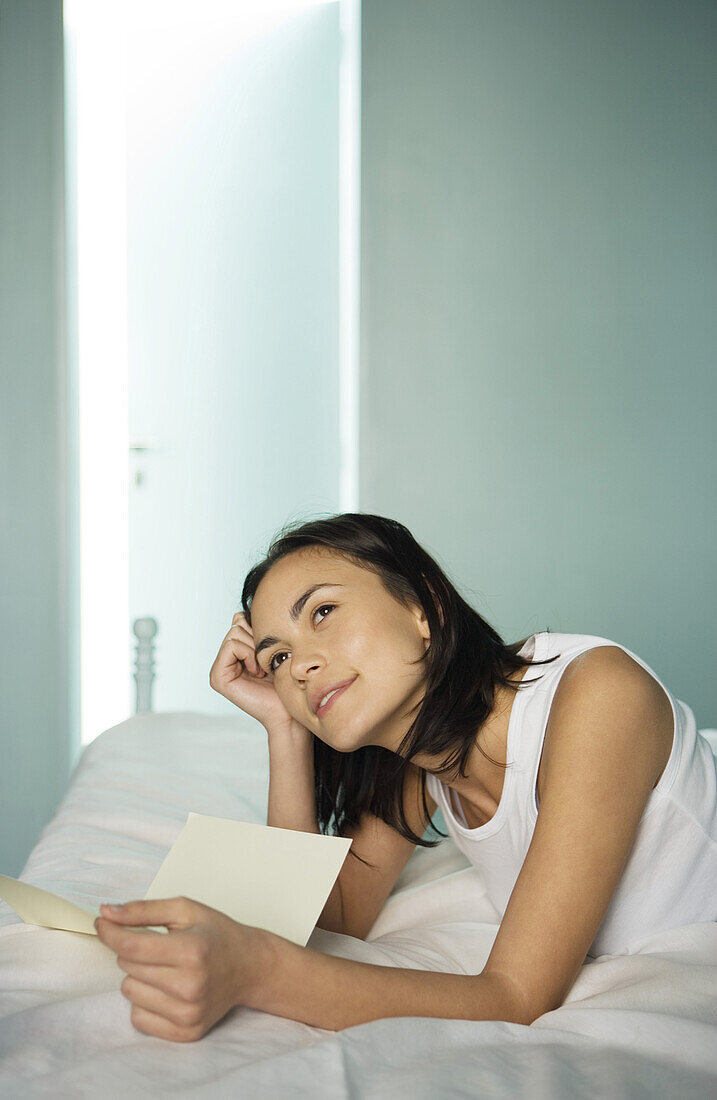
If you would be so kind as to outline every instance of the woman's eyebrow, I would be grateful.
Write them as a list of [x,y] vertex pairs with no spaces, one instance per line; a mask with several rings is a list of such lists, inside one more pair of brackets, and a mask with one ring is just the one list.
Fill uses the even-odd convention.
[[[344,587],[344,585],[334,582],[321,582],[311,586],[301,595],[297,599],[290,609],[290,616],[292,621],[296,622],[300,615],[306,603],[315,592],[320,589],[326,587]],[[256,658],[262,650],[280,641],[276,636],[270,635],[266,635],[258,644],[254,650]]]

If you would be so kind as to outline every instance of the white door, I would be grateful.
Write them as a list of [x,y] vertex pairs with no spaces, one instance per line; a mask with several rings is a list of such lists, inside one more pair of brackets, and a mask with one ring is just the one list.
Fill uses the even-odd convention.
[[147,6],[128,42],[127,197],[130,479],[130,621],[148,616],[158,620],[152,710],[237,714],[236,708],[208,687],[209,670],[239,603],[244,576],[280,525],[339,511],[339,4],[329,3],[247,20],[252,5],[204,3],[184,5]]

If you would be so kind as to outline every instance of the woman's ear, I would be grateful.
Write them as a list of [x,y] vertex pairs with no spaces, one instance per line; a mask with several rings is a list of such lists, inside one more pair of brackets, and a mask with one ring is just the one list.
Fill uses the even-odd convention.
[[427,643],[430,643],[430,630],[427,618],[422,608],[418,608],[418,624],[421,635]]
[[428,588],[434,603],[434,607],[438,615],[439,621],[442,627],[445,625],[443,613],[440,603],[432,586],[424,574],[423,578]]
[[414,600],[409,608],[413,616],[420,635],[425,639],[427,643],[430,643],[430,629],[427,616],[421,604]]
[[[420,632],[429,645],[431,640],[430,629],[426,613],[422,606],[416,602],[414,609],[414,613]],[[435,594],[429,582],[424,578],[434,603],[434,606],[438,615],[441,626],[444,626],[444,618],[442,610],[435,597]]]

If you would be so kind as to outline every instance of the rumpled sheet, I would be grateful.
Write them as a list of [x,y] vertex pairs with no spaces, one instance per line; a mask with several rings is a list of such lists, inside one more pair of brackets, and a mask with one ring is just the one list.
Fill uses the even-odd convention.
[[[627,953],[586,961],[564,1005],[527,1027],[498,1021],[472,1021],[416,1017],[384,1018],[336,1032],[246,1008],[235,1008],[197,1043],[179,1044],[148,1036],[133,1027],[116,958],[96,937],[26,925],[0,902],[0,1095],[10,1097],[229,1097],[434,1098],[596,1097],[704,1098],[717,1096],[717,923],[692,924],[645,940]],[[88,905],[142,897],[190,811],[266,823],[268,756],[263,728],[244,718],[217,718],[195,713],[137,715],[100,735],[84,752],[65,799],[41,836],[20,877]],[[315,950],[368,963],[456,973],[478,973],[485,963],[498,929],[498,917],[489,904],[477,871],[447,838],[435,849],[416,848],[366,941],[316,929],[307,945]]]

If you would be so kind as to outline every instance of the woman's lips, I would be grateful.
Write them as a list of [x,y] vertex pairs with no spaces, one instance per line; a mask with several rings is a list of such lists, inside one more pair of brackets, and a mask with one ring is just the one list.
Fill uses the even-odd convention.
[[355,679],[351,681],[343,687],[334,692],[334,693],[324,706],[320,706],[317,710],[317,717],[323,717],[328,711],[339,697],[343,695],[348,688],[352,685],[355,680]]

